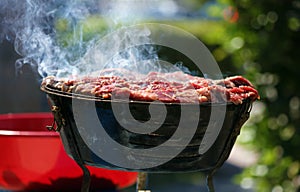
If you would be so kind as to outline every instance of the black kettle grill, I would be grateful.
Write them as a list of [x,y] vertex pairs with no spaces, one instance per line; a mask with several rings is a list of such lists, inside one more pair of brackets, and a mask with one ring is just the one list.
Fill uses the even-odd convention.
[[[227,160],[242,126],[249,117],[252,101],[248,100],[244,100],[242,104],[238,105],[231,103],[222,103],[213,105],[209,103],[193,104],[165,103],[166,115],[165,120],[161,126],[153,132],[145,134],[139,134],[125,129],[116,118],[113,112],[112,104],[120,106],[129,106],[131,114],[137,121],[144,122],[150,119],[149,108],[150,102],[102,100],[89,96],[78,95],[59,91],[46,86],[42,85],[41,90],[47,93],[56,124],[55,131],[59,132],[65,149],[69,156],[73,158],[81,168],[83,172],[82,192],[89,191],[90,179],[90,174],[85,165],[115,169],[134,171],[139,171],[139,176],[137,186],[137,190],[145,189],[147,172],[155,173],[164,172],[184,172],[199,171],[207,174],[207,185],[210,192],[214,191],[212,176],[223,164]],[[121,145],[133,149],[150,149],[165,142],[172,137],[178,126],[181,115],[181,107],[184,106],[189,112],[183,116],[187,122],[198,122],[196,130],[191,139],[186,146],[178,146],[174,145],[166,146],[170,151],[177,147],[181,147],[184,149],[174,157],[162,154],[154,156],[150,154],[140,154],[139,161],[150,161],[154,164],[158,161],[164,162],[164,158],[168,160],[166,162],[157,166],[140,169],[118,166],[106,161],[95,153],[87,144],[82,137],[82,129],[87,135],[95,137],[102,137],[92,130],[101,129],[91,122],[88,106],[94,106],[97,116],[96,120],[101,122],[102,127],[108,135]],[[212,107],[218,108],[225,107],[226,112],[222,126],[218,135],[215,141],[209,149],[204,154],[199,154],[199,148],[206,132],[210,118]],[[189,123],[185,123],[182,137],[189,134]],[[80,110],[74,110],[73,102],[80,102]],[[199,107],[200,111],[199,115],[195,115],[193,111],[194,107]],[[80,123],[76,122],[78,115],[83,117],[84,121]],[[99,145],[104,141],[99,140]],[[154,104],[151,105],[161,105],[161,103]],[[53,127],[48,128],[53,130]]]

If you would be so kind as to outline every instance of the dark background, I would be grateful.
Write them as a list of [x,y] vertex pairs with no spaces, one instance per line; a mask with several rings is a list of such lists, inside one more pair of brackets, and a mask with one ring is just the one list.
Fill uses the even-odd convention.
[[14,51],[14,47],[12,43],[5,40],[0,44],[0,84],[1,88],[0,101],[0,113],[40,112],[45,112],[49,111],[46,96],[39,88],[41,80],[41,77],[38,76],[29,65],[24,65],[19,71],[15,67],[15,61],[19,58],[18,54]]

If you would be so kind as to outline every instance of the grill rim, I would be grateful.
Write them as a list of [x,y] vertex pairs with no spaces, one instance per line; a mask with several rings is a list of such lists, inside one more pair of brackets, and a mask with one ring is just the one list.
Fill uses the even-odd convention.
[[[40,90],[48,94],[50,94],[58,96],[73,98],[85,100],[98,101],[108,103],[114,102],[112,103],[118,103],[122,102],[125,103],[129,103],[146,104],[153,103],[153,101],[146,101],[134,100],[110,99],[103,99],[99,97],[85,94],[81,94],[75,93],[66,92],[50,87],[46,85],[42,85],[40,88]],[[227,102],[208,102],[190,103],[184,102],[180,103],[174,102],[158,102],[154,104],[159,105],[180,105],[178,106],[185,105],[193,105],[208,106],[215,105],[213,106],[220,105],[226,106],[231,105],[237,105],[232,102]],[[248,100],[247,98],[242,101],[244,102]]]

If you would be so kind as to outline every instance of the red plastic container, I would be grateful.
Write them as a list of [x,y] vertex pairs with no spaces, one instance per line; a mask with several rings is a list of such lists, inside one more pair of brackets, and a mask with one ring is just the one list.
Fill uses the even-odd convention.
[[[26,113],[22,114],[4,114],[0,115],[0,150],[1,154],[0,163],[0,189],[23,191],[79,191],[81,186],[82,172],[80,168],[65,152],[58,133],[48,131],[46,128],[47,125],[51,125],[54,121],[51,113]],[[91,190],[98,191],[102,189],[116,189],[128,187],[136,182],[137,172],[130,172],[110,170],[88,166],[92,176]]]

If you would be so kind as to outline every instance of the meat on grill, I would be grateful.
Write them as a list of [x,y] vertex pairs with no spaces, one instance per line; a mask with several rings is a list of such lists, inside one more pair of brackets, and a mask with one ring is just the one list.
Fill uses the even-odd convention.
[[[202,103],[207,102],[231,102],[235,104],[241,104],[246,99],[254,100],[259,99],[259,95],[257,91],[248,80],[241,76],[236,76],[230,77],[220,80],[215,80],[194,76],[180,72],[163,73],[157,72],[151,72],[146,75],[138,74],[134,74],[133,72],[117,69],[111,69],[97,73],[99,75],[80,78],[70,78],[72,79],[57,78],[50,76],[45,78],[42,83],[43,86],[67,93],[73,93],[94,96],[103,99],[128,99],[138,101],[159,101],[169,103],[194,103],[198,102]],[[117,75],[111,75],[117,73],[111,73],[118,71]]]

